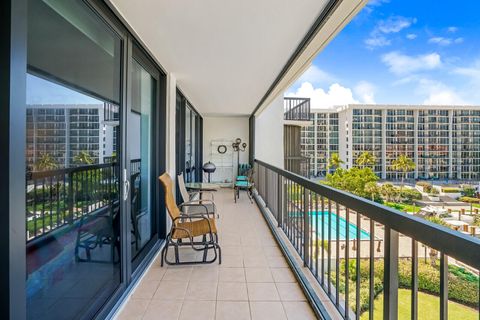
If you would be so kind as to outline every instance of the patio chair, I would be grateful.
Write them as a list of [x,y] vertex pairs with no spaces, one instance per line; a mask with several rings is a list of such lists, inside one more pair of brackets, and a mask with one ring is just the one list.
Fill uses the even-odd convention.
[[[213,192],[205,191],[194,191],[188,192],[185,183],[183,173],[180,173],[177,177],[178,184],[181,196],[184,204],[189,204],[189,206],[184,206],[182,211],[186,214],[191,214],[204,213],[206,208],[209,216],[210,215],[219,217],[216,210],[216,206],[214,200]],[[206,195],[210,195],[208,199],[204,199]]]
[[240,191],[243,190],[247,191],[247,195],[251,203],[253,203],[252,191],[254,186],[253,179],[252,180],[253,174],[253,169],[249,169],[246,174],[247,178],[246,180],[238,180],[237,178],[234,184],[234,199],[235,203],[236,203],[240,196]]
[[[161,253],[161,267],[164,262],[170,265],[197,264],[207,264],[215,262],[218,256],[221,265],[221,249],[218,243],[218,234],[215,219],[209,218],[207,209],[204,205],[204,212],[196,214],[188,214],[182,213],[181,208],[185,206],[191,206],[191,204],[186,204],[176,205],[173,189],[173,183],[171,178],[167,172],[158,177],[164,189],[166,207],[169,215],[172,220],[171,230],[167,236],[166,243]],[[189,246],[196,252],[203,252],[203,257],[201,261],[180,261],[179,250],[181,246]],[[169,261],[167,257],[170,245],[174,247],[175,258],[174,262]],[[207,260],[209,250],[213,250],[214,256],[211,260]],[[200,237],[201,241],[194,240]]]
[[[115,257],[119,257],[120,253],[119,231],[120,227],[119,214],[119,203],[116,201],[106,207],[91,213],[86,213],[81,216],[77,233],[75,249],[75,261],[80,262],[113,263],[118,262]],[[102,248],[105,245],[109,246],[109,250],[105,252]],[[92,252],[98,252],[97,256],[92,258]],[[84,255],[80,254],[83,248]]]

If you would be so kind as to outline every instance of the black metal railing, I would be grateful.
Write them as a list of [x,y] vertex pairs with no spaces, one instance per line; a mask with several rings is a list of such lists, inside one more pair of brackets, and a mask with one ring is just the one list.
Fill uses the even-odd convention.
[[284,97],[284,120],[305,121],[311,121],[310,102],[310,98],[296,98]]
[[[354,195],[319,184],[295,174],[256,160],[254,174],[256,190],[255,197],[261,208],[268,208],[274,221],[283,232],[293,247],[342,316],[347,319],[374,318],[374,310],[382,310],[382,305],[374,308],[383,298],[383,319],[399,319],[399,289],[406,290],[407,297],[402,290],[402,308],[407,305],[407,315],[416,320],[420,309],[433,318],[447,319],[449,301],[455,301],[463,304],[468,312],[473,312],[478,319],[479,296],[480,240],[476,238],[428,221],[422,218],[409,215]],[[428,307],[418,303],[420,290],[438,296],[438,306],[433,310],[423,310]]]
[[[119,169],[116,162],[108,162],[108,163],[45,171],[27,173],[26,186],[26,241],[29,242],[60,228],[74,223],[84,215],[107,207],[119,199]],[[132,175],[140,173],[140,159],[135,159],[130,161],[130,171]]]
[[27,173],[26,189],[26,240],[29,242],[41,236],[49,233],[65,225],[72,224],[84,215],[96,210],[102,209],[118,199],[118,168],[115,162],[106,164],[90,165],[72,168]]
[[310,158],[302,156],[295,157],[291,156],[289,157],[285,157],[284,160],[284,166],[285,170],[292,172],[307,178],[310,178],[311,174],[310,169]]

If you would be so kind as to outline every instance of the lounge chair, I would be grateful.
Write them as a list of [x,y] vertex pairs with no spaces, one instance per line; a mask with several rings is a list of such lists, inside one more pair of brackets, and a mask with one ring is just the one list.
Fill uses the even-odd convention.
[[[186,214],[191,214],[204,213],[207,208],[208,215],[212,215],[213,217],[218,216],[214,200],[213,192],[205,191],[196,191],[188,192],[186,188],[183,173],[180,173],[177,177],[178,184],[180,193],[184,204],[190,204],[187,206],[183,206],[182,211]],[[204,197],[209,196],[208,199]]]
[[[172,220],[171,230],[167,236],[166,243],[161,253],[161,267],[165,261],[168,265],[191,264],[206,264],[215,262],[218,256],[221,265],[221,249],[218,243],[218,236],[215,218],[209,218],[208,211],[204,205],[204,213],[186,214],[181,211],[181,207],[192,206],[191,204],[182,204],[179,206],[176,205],[173,189],[173,183],[171,178],[167,173],[163,173],[159,178],[164,189],[166,207],[169,215]],[[181,246],[189,246],[195,251],[203,251],[203,257],[201,261],[189,260],[191,261],[180,261],[179,250]],[[170,245],[174,247],[175,257],[175,262],[169,262],[167,256]],[[211,259],[207,260],[209,250],[213,250],[215,256]],[[197,237],[201,237],[201,241],[194,241]]]

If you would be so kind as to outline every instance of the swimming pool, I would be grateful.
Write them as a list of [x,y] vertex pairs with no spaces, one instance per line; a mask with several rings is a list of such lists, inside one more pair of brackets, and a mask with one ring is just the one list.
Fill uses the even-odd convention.
[[[321,238],[322,236],[322,217],[323,215],[324,231],[324,240],[328,240],[328,220],[330,215],[331,221],[331,225],[330,229],[331,233],[331,239],[336,241],[337,233],[337,215],[333,213],[328,214],[328,212],[310,212],[311,218],[311,223],[314,230],[317,224],[316,220],[318,220],[318,230],[316,230],[318,237]],[[339,216],[339,240],[346,240],[346,231],[347,221],[343,218]],[[357,226],[349,222],[349,240],[357,239]],[[366,240],[370,239],[370,234],[364,230],[360,230],[360,240]]]

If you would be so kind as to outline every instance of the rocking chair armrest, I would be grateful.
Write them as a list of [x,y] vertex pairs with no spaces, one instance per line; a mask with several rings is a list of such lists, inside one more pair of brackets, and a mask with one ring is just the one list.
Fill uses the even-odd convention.
[[[207,191],[199,190],[197,191],[189,191],[188,194],[189,192],[190,201],[195,200],[200,200],[198,199],[193,199],[194,196],[198,194],[199,196],[199,197],[205,194],[209,194],[210,195],[210,199],[204,199],[207,200],[214,201],[214,196],[212,191]],[[202,200],[204,200],[203,198]]]
[[205,210],[205,214],[209,215],[208,214],[208,209],[206,205],[199,203],[194,202],[196,201],[188,201],[190,202],[185,202],[179,205],[179,209],[182,209],[184,207],[203,207]]
[[195,199],[197,200],[192,200],[187,202],[187,204],[196,205],[201,205],[210,204],[212,205],[215,212],[216,212],[216,206],[215,202],[209,199]]

